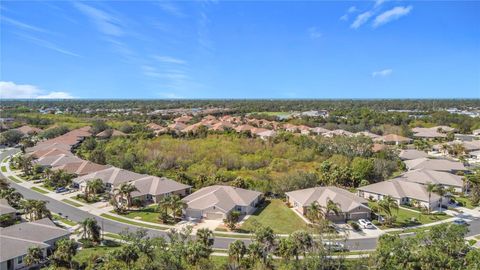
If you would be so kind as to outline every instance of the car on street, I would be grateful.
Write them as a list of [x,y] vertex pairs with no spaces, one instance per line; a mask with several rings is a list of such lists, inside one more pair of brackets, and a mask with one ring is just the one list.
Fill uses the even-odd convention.
[[64,187],[60,187],[56,189],[55,192],[58,193],[63,193],[68,191],[70,189],[68,189]]
[[373,229],[375,228],[373,224],[369,221],[365,219],[360,219],[358,220],[358,224],[359,224],[361,228],[368,229]]
[[339,252],[348,251],[348,250],[343,243],[336,242],[330,241],[325,241],[327,242],[323,242],[324,247],[328,250],[335,252]]
[[460,225],[468,225],[466,221],[467,220],[461,219],[455,219],[453,222],[453,224]]

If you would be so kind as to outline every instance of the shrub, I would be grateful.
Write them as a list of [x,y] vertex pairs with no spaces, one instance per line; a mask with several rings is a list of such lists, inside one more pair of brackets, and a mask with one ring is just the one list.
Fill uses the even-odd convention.
[[356,231],[360,231],[361,229],[358,223],[354,221],[349,221],[348,223],[353,230]]

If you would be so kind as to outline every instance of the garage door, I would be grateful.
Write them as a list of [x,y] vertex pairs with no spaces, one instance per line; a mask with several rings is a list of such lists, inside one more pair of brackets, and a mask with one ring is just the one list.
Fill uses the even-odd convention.
[[223,219],[223,213],[215,212],[207,212],[205,218],[208,219],[212,219],[216,220]]
[[195,210],[187,209],[186,214],[186,216],[193,218],[201,218],[202,216],[202,212],[198,210]]

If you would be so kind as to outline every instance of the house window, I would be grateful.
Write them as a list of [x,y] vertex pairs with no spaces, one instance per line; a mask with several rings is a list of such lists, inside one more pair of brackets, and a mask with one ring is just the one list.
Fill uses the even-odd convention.
[[17,264],[22,264],[23,262],[23,260],[24,256],[19,256],[21,257],[17,257]]

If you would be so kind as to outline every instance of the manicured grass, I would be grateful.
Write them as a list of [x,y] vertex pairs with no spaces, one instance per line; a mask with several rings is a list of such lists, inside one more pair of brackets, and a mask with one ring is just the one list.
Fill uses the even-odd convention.
[[8,176],[9,179],[17,183],[21,183],[22,182],[19,178],[12,176]]
[[[390,234],[400,234],[413,233],[426,232],[430,230],[434,227],[439,225],[435,225],[433,226],[429,226],[423,227],[413,228],[402,230],[387,232]],[[451,224],[451,222],[447,222],[450,224]]]
[[284,202],[278,199],[273,199],[265,202],[265,206],[259,209],[250,217],[244,222],[240,228],[241,230],[250,231],[254,231],[255,221],[265,226],[271,227],[275,233],[284,234],[291,233],[298,230],[307,230],[308,228],[306,223],[298,216],[294,213],[292,209],[288,208]]
[[220,233],[214,232],[214,235],[217,237],[234,238],[247,239],[251,238],[251,236],[247,234],[232,234]]
[[[421,212],[416,212],[401,208],[397,209],[399,211],[393,210],[393,214],[396,218],[396,220],[391,227],[381,226],[379,227],[383,229],[390,228],[396,228],[409,227],[419,225],[426,224],[443,220],[447,219],[452,217],[445,214],[441,214],[433,213],[429,215],[420,213]],[[369,202],[369,206],[376,205],[376,202]],[[419,222],[413,222],[412,219],[415,219]]]
[[56,214],[52,214],[53,219],[56,220],[60,221],[61,222],[70,226],[74,226],[78,223],[75,222],[60,216]]
[[31,187],[31,189],[37,192],[44,194],[48,194],[50,192],[41,188],[35,187]]
[[138,220],[147,221],[145,222],[159,223],[159,213],[155,212],[155,210],[154,206],[150,206],[140,210],[133,210],[126,214],[121,216],[132,219],[141,218]]
[[42,188],[52,191],[55,191],[55,188],[49,186],[45,184],[41,185]]
[[82,264],[82,263],[86,263],[90,261],[95,258],[97,258],[104,255],[113,250],[117,249],[119,247],[112,247],[100,246],[98,247],[86,248],[79,250],[73,259],[79,263]]
[[1,171],[3,172],[7,172],[7,170],[6,166],[1,166]]
[[465,197],[455,197],[455,200],[462,203],[463,205],[463,207],[465,207],[469,209],[474,209],[475,207],[476,206],[472,205],[471,200],[469,198]]
[[170,228],[167,227],[160,226],[154,225],[146,224],[138,222],[133,221],[130,219],[121,218],[116,216],[113,216],[105,213],[100,215],[105,218],[106,218],[120,222],[125,223],[132,225],[149,228],[161,230],[165,230]]
[[83,205],[72,200],[68,199],[63,199],[62,202],[64,202],[68,204],[72,205],[76,207],[82,207]]

